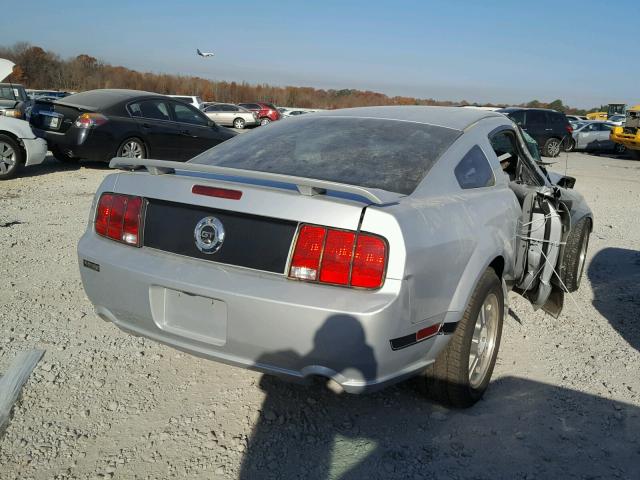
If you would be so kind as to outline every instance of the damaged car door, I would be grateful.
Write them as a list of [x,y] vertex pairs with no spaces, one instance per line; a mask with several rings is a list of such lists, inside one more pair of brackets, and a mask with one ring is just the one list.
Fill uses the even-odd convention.
[[559,187],[552,185],[543,172],[531,157],[526,147],[526,143],[518,131],[508,127],[500,127],[490,135],[491,144],[504,172],[509,178],[509,186],[516,196],[523,210],[514,237],[516,256],[514,268],[514,290],[530,301],[535,309],[541,308],[555,317],[559,315],[563,308],[564,293],[558,273],[558,269],[562,243],[570,221],[568,209],[562,200]]

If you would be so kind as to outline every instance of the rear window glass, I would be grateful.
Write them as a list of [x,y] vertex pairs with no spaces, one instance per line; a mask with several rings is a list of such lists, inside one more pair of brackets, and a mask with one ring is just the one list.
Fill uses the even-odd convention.
[[225,142],[193,159],[193,163],[198,163],[312,178],[408,194],[414,190],[442,154],[461,135],[460,131],[438,126],[383,119],[340,117],[310,117],[288,121],[278,122]]

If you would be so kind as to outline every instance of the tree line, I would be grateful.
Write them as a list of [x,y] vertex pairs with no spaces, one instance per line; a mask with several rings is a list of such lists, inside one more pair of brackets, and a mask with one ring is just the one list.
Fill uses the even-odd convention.
[[[87,54],[65,59],[58,54],[24,42],[19,42],[11,46],[0,48],[0,57],[13,61],[17,65],[8,81],[23,84],[26,88],[55,90],[75,92],[103,88],[119,88],[140,90],[164,94],[199,95],[203,100],[234,103],[256,101],[267,101],[278,105],[327,109],[382,105],[429,105],[444,106],[469,105],[499,107],[507,105],[471,103],[467,101],[446,101],[429,98],[423,99],[404,96],[389,96],[377,92],[352,89],[317,89],[312,87],[280,86],[230,81],[219,81],[193,76],[162,74],[136,71],[122,66],[113,66]],[[567,106],[559,99],[549,103],[534,100],[517,106],[552,108],[566,113],[582,115],[588,111]]]

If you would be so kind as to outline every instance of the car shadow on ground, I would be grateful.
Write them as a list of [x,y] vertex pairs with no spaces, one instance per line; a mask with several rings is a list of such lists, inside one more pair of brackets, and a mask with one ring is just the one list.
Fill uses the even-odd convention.
[[[266,396],[243,458],[240,479],[423,479],[468,478],[490,479],[515,478],[638,478],[640,474],[640,409],[634,406],[564,388],[513,377],[504,377],[492,382],[484,399],[468,410],[450,410],[429,402],[416,387],[416,380],[405,382],[376,393],[363,395],[335,394],[319,382],[309,386],[292,384],[270,376],[262,376],[260,384]],[[354,368],[365,379],[375,374],[376,364],[359,324],[352,317],[342,316],[341,321],[349,322],[350,340],[337,347],[339,356],[351,349],[360,362]],[[336,346],[329,333],[334,325],[327,330],[323,325],[316,335],[313,349],[308,355],[300,356],[289,350],[266,355],[256,363],[285,358],[303,365],[311,365],[324,350]]]
[[51,174],[53,173],[69,171],[76,171],[82,168],[88,168],[98,170],[108,170],[110,165],[106,162],[83,160],[70,163],[61,162],[49,155],[42,164],[23,167],[18,174],[18,178],[25,178]]
[[640,352],[640,319],[638,315],[640,308],[640,252],[633,250],[618,248],[606,248],[596,253],[589,266],[587,274],[591,283],[594,297],[593,302],[594,307],[606,318],[614,329],[634,348]]

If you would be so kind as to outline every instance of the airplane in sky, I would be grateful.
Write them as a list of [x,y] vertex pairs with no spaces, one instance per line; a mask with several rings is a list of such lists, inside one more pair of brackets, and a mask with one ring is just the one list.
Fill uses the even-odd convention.
[[206,57],[210,57],[214,56],[214,53],[203,52],[199,49],[197,49],[197,53],[198,55],[206,58]]

